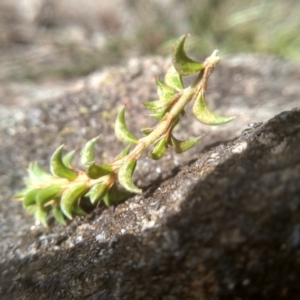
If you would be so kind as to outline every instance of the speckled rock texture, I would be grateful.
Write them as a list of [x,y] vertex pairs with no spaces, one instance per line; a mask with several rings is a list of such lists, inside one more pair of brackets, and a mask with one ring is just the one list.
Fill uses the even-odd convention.
[[129,127],[138,135],[139,129],[151,123],[140,102],[156,98],[154,76],[162,76],[170,61],[159,57],[131,60],[125,65],[101,70],[74,83],[74,89],[59,97],[25,102],[20,105],[2,105],[0,124],[0,226],[0,299],[162,299],[166,300],[185,299],[300,299],[300,157],[299,153],[300,137],[300,73],[298,65],[268,57],[260,57],[248,55],[223,59],[212,76],[207,97],[211,107],[227,115],[240,115],[233,123],[219,127],[209,127],[197,124],[188,108],[183,124],[178,128],[177,135],[181,138],[205,134],[196,147],[181,156],[169,152],[161,161],[153,162],[145,157],[139,162],[135,177],[136,182],[145,192],[109,209],[101,206],[85,217],[77,217],[66,227],[56,225],[46,229],[34,224],[32,217],[24,214],[21,204],[10,199],[12,194],[22,187],[22,177],[26,175],[26,167],[31,160],[37,160],[46,167],[51,154],[58,145],[65,143],[68,149],[80,149],[86,140],[102,133],[96,156],[107,161],[122,148],[122,144],[113,135],[113,122],[120,105],[127,104],[127,118]]

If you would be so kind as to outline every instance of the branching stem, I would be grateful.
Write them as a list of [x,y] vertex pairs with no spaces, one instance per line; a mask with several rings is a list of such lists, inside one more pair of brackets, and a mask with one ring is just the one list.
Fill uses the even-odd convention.
[[134,149],[126,156],[121,159],[117,160],[113,162],[113,167],[116,173],[122,164],[129,159],[139,159],[143,152],[156,141],[162,137],[169,129],[172,125],[174,120],[179,116],[186,104],[192,100],[196,97],[200,91],[205,91],[207,87],[207,82],[210,75],[215,66],[219,62],[219,58],[217,56],[218,51],[216,49],[209,58],[208,57],[204,63],[204,67],[199,73],[194,82],[188,88],[184,89],[181,95],[171,108],[164,116],[155,126],[152,132],[148,135],[138,141]]
[[[209,76],[219,60],[217,49],[202,63],[195,61],[187,56],[184,50],[185,35],[180,38],[174,46],[172,58],[173,64],[168,70],[164,81],[157,78],[156,82],[159,100],[142,103],[152,112],[151,116],[160,120],[151,128],[141,128],[146,137],[138,139],[131,133],[127,127],[125,119],[125,107],[121,108],[116,119],[115,130],[117,138],[128,144],[111,163],[98,164],[94,157],[94,147],[98,137],[87,142],[80,153],[80,161],[85,167],[86,171],[76,170],[72,167],[71,160],[75,151],[72,151],[65,155],[61,154],[64,146],[58,147],[52,156],[50,164],[51,175],[45,171],[36,163],[31,163],[29,167],[29,176],[26,181],[27,187],[15,195],[15,198],[23,201],[23,205],[26,210],[34,214],[36,219],[46,225],[49,213],[59,222],[64,223],[66,218],[71,219],[73,215],[85,213],[82,208],[81,204],[87,197],[93,205],[102,200],[108,206],[127,197],[132,193],[139,193],[143,191],[134,185],[132,176],[136,166],[136,162],[149,147],[154,147],[148,153],[149,158],[157,160],[162,157],[168,147],[173,147],[176,153],[181,153],[193,147],[199,140],[200,136],[185,141],[179,140],[173,135],[173,130],[179,122],[185,107],[189,102],[193,102],[193,114],[197,120],[204,124],[213,125],[220,125],[230,121],[234,118],[220,116],[209,109],[205,101],[205,94]],[[198,73],[193,83],[189,87],[184,88],[182,76]],[[136,145],[130,150],[131,145]],[[123,189],[118,189],[119,184]]]

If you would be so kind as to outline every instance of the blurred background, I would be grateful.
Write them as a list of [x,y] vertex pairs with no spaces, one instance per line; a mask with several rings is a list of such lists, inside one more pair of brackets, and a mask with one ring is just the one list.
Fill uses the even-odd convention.
[[133,0],[111,0],[107,1],[93,0],[0,0],[0,81],[8,83],[27,80],[35,82],[43,82],[47,80],[72,78],[85,75],[103,66],[116,63],[142,55],[169,55],[173,42],[183,33],[190,33],[192,37],[188,41],[189,54],[204,57],[218,48],[222,57],[229,54],[245,52],[272,54],[289,60],[300,61],[300,2],[296,0],[252,0],[247,1],[231,0],[153,0],[149,1]]

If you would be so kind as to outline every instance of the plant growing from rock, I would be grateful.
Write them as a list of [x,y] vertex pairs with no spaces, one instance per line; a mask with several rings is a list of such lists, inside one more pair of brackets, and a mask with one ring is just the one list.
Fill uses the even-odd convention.
[[[151,102],[143,102],[144,106],[151,111],[150,116],[158,120],[155,126],[140,129],[145,136],[139,139],[132,134],[126,125],[125,116],[125,107],[121,108],[117,116],[115,124],[115,133],[118,139],[127,144],[118,156],[108,163],[98,163],[93,152],[98,136],[86,143],[80,153],[80,162],[85,166],[85,170],[75,170],[71,163],[75,151],[63,154],[63,144],[53,153],[50,165],[51,173],[44,171],[36,161],[29,165],[28,176],[25,181],[27,187],[13,197],[21,200],[26,211],[35,215],[35,219],[46,225],[48,217],[53,216],[59,223],[64,223],[75,215],[86,214],[81,205],[87,198],[94,205],[102,201],[108,206],[127,197],[132,193],[139,193],[143,192],[133,182],[132,177],[137,161],[144,152],[148,151],[149,158],[157,160],[163,156],[167,148],[173,147],[176,153],[181,153],[188,150],[196,144],[200,137],[196,137],[183,141],[176,138],[173,134],[174,129],[184,115],[184,107],[192,101],[193,105],[192,113],[200,123],[211,125],[217,125],[226,123],[234,119],[234,117],[225,117],[212,112],[208,107],[205,100],[205,94],[209,76],[219,60],[217,49],[202,63],[195,61],[187,56],[184,47],[187,35],[183,35],[174,45],[172,59],[172,65],[168,70],[163,81],[157,77],[156,82],[159,99]],[[184,89],[182,76],[198,73],[193,83]]]

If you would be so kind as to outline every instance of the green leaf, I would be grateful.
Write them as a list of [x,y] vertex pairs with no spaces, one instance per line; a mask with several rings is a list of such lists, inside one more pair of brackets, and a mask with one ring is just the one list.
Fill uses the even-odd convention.
[[111,186],[110,188],[104,196],[103,199],[104,204],[108,207],[109,207],[115,202],[121,201],[129,197],[133,193],[124,190],[120,190],[118,189],[116,184],[113,184],[112,188]]
[[183,85],[182,76],[178,73],[173,65],[171,65],[168,70],[165,76],[165,83],[169,86],[171,87],[177,91],[181,91],[183,89]]
[[176,101],[180,98],[181,94],[180,93],[174,95],[170,98],[167,100],[160,100],[148,102],[143,102],[144,106],[146,107],[154,113],[149,115],[160,120],[164,115]]
[[127,161],[120,167],[118,174],[118,178],[120,183],[127,191],[135,193],[141,193],[142,191],[141,189],[137,188],[134,184],[132,180],[132,175],[134,171],[136,164],[136,160],[134,159],[132,159]]
[[71,168],[71,164],[73,157],[75,153],[75,150],[73,150],[69,152],[62,157],[63,164],[68,167]]
[[150,134],[153,130],[153,128],[146,127],[142,127],[144,128],[141,128],[142,133],[146,136]]
[[[132,193],[128,191],[124,190],[119,190],[116,184],[113,184],[112,188],[111,186],[107,193],[104,197],[103,199],[105,204],[108,206],[110,206],[112,202],[122,201],[123,200],[129,197]],[[106,201],[108,202],[105,202]]]
[[66,221],[62,212],[58,206],[57,205],[53,205],[52,212],[54,219],[59,223],[65,225],[66,223]]
[[55,185],[51,185],[39,191],[37,195],[36,196],[36,203],[40,205],[42,205],[55,198],[59,193],[62,189],[61,185],[57,185],[57,184]]
[[47,181],[51,175],[42,169],[40,165],[36,162],[33,162],[29,164],[29,171],[28,169],[29,177],[29,184],[33,184],[39,183],[42,181]]
[[163,82],[161,79],[157,78],[156,77],[157,92],[159,96],[159,100],[162,101],[166,101],[170,99],[174,94],[174,92],[173,88],[172,88]]
[[58,147],[52,156],[50,166],[51,172],[55,175],[62,178],[66,178],[70,180],[75,180],[77,176],[76,172],[65,165],[64,164],[62,158],[62,152],[64,145],[60,145],[62,146]]
[[46,209],[42,207],[38,206],[36,210],[35,211],[35,217],[36,221],[41,222],[43,226],[47,227],[47,223],[48,209]]
[[199,71],[203,68],[203,64],[193,60],[186,55],[184,48],[185,41],[188,35],[184,35],[178,39],[174,46],[172,58],[173,64],[178,73],[183,76],[192,74]]
[[87,214],[86,211],[85,211],[78,205],[74,207],[73,212],[74,214],[79,215],[86,215]]
[[72,219],[72,213],[75,209],[79,205],[78,202],[81,196],[85,194],[88,189],[88,188],[85,183],[79,183],[75,185],[74,185],[63,192],[60,203],[60,208],[63,213],[67,218]]
[[231,117],[221,116],[211,111],[208,107],[205,100],[204,93],[201,91],[197,96],[195,100],[195,102],[193,106],[193,113],[197,120],[204,124],[211,125],[219,125],[227,123],[235,119],[235,117]]
[[165,114],[164,110],[163,112],[154,113],[149,115],[150,116],[156,119],[162,119]]
[[124,142],[136,143],[138,141],[136,137],[128,130],[125,120],[125,107],[123,107],[119,112],[116,119],[115,126],[115,133],[118,139]]
[[155,112],[165,111],[170,105],[171,104],[167,101],[163,100],[158,100],[156,101],[142,102],[143,105],[150,110],[150,111]]
[[86,164],[92,163],[94,160],[94,151],[95,145],[99,138],[99,136],[88,141],[83,147],[80,153],[80,160],[81,164],[85,165]]
[[38,193],[41,190],[39,189],[33,189],[26,193],[26,196],[25,194],[24,199],[22,203],[24,208],[26,208],[31,205],[36,204],[36,197]]
[[26,207],[25,208],[27,213],[31,214],[35,214],[35,213],[39,207],[39,205],[35,204],[31,204],[33,205],[30,205]]
[[94,163],[92,163],[88,168],[86,174],[87,172],[88,177],[92,179],[97,179],[103,176],[110,174],[113,170],[112,166],[108,164],[104,164],[98,165]]
[[121,159],[127,155],[128,155],[128,154],[130,150],[131,146],[130,144],[128,145],[116,156],[114,160],[116,161],[117,160]]
[[12,196],[13,199],[18,199],[16,200],[20,199],[24,198],[24,197],[28,192],[32,190],[32,188],[27,188],[23,189]]
[[152,152],[149,152],[148,155],[151,159],[156,160],[160,159],[164,155],[167,145],[167,139],[165,138],[161,138],[156,144]]
[[108,193],[106,193],[103,198],[103,201],[106,206],[109,207],[112,205],[112,198],[110,194]]
[[184,141],[179,140],[177,139],[173,136],[171,136],[171,142],[173,146],[176,153],[182,153],[188,150],[194,146],[199,140],[201,137],[202,136],[194,138]]
[[108,187],[102,183],[95,183],[97,184],[93,185],[88,194],[90,198],[92,204],[95,204],[99,199],[100,201],[107,192],[108,190]]

